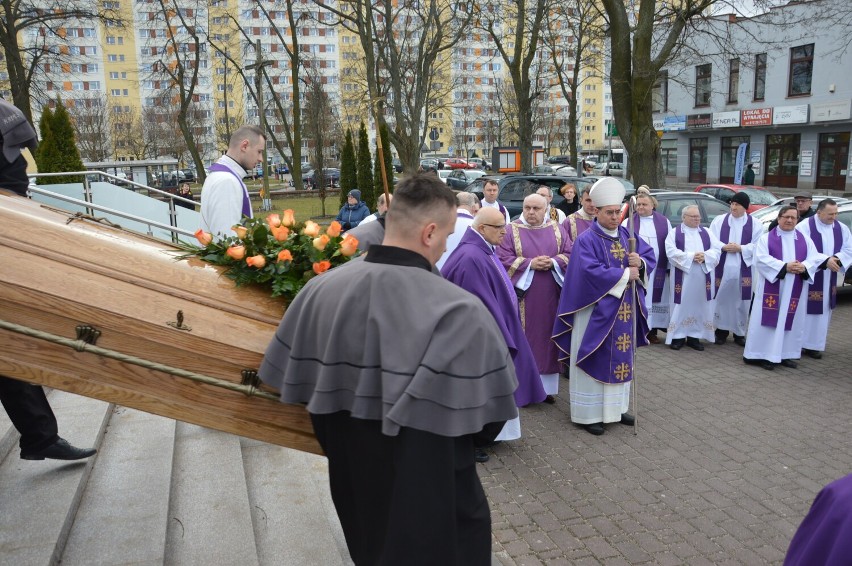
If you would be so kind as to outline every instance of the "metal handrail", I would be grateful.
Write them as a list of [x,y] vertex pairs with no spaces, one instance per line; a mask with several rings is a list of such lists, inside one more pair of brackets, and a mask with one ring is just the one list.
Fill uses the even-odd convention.
[[[139,222],[148,226],[148,236],[153,237],[152,226],[169,231],[172,235],[172,242],[178,243],[178,234],[193,236],[194,234],[177,226],[177,212],[175,206],[175,199],[195,205],[195,201],[155,188],[118,177],[114,175],[100,171],[87,171],[46,173],[35,173],[28,176],[33,177],[52,177],[82,175],[84,188],[84,201],[44,189],[38,186],[31,186],[27,189],[32,192],[81,206],[85,207],[87,215],[93,216],[95,210]],[[85,175],[96,174],[152,192],[165,196],[168,202],[170,225],[165,224],[100,205],[95,204],[92,200],[92,193],[89,179]]]

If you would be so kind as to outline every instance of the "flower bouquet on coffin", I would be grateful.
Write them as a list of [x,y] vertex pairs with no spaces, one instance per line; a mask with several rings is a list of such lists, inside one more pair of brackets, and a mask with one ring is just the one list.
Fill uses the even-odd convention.
[[181,244],[180,248],[186,252],[177,259],[199,258],[212,264],[226,267],[225,275],[234,281],[237,286],[256,284],[269,287],[272,297],[282,296],[290,302],[309,279],[347,261],[358,253],[356,237],[348,235],[341,236],[342,226],[334,220],[323,232],[322,226],[312,221],[296,222],[293,210],[286,210],[281,214],[273,213],[262,219],[244,217],[240,224],[232,227],[236,235],[215,241],[211,234],[200,229],[194,234],[200,245]]

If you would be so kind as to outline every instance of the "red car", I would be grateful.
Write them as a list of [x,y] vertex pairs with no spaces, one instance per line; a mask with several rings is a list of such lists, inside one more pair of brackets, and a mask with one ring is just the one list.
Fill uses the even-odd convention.
[[466,160],[462,158],[449,158],[444,161],[444,167],[450,169],[475,169],[476,165],[470,163]]
[[696,187],[695,191],[709,195],[729,204],[733,195],[738,192],[744,192],[750,197],[750,205],[746,211],[750,213],[770,205],[779,198],[763,187],[728,184],[704,184]]

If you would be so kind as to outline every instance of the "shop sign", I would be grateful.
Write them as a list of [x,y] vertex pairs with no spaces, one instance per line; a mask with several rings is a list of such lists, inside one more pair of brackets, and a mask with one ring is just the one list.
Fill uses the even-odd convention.
[[664,121],[663,130],[668,132],[669,131],[681,131],[686,129],[686,115],[680,115],[678,116],[665,116]]
[[696,129],[709,129],[712,124],[712,114],[707,113],[703,114],[687,115],[687,128],[691,130]]
[[778,125],[808,123],[808,104],[803,105],[789,106],[775,107],[773,114],[773,124]]
[[818,122],[841,120],[849,120],[852,116],[852,99],[844,100],[820,104],[816,104],[812,105],[812,122]]
[[766,108],[743,110],[741,112],[741,126],[759,126],[772,125],[772,107]]
[[740,111],[730,111],[728,112],[723,112],[713,113],[712,128],[723,128],[740,127]]

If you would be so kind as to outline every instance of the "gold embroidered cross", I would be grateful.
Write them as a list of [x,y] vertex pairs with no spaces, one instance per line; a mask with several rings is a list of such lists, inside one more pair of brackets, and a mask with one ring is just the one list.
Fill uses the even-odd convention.
[[788,312],[795,312],[795,311],[797,307],[798,299],[794,298],[793,297],[790,301]]
[[745,286],[750,287],[752,283],[751,277],[744,277],[742,280],[742,285]]
[[610,250],[612,254],[617,260],[621,261],[625,257],[626,253],[620,242],[613,242]]
[[775,305],[777,301],[776,300],[773,296],[770,296],[765,299],[765,304],[770,308],[774,308]]
[[631,343],[631,339],[629,334],[625,333],[618,337],[616,342],[616,346],[619,351],[625,352],[630,349]]
[[682,292],[682,285],[680,284],[676,284],[675,287],[675,292],[679,294]]
[[624,301],[620,306],[617,314],[617,318],[623,322],[629,321],[632,313],[632,309],[630,304]]
[[624,381],[623,380],[630,375],[630,369],[627,363],[622,363],[617,366],[614,372],[614,376],[620,381]]
[[821,300],[823,297],[822,292],[818,291],[811,291],[809,294],[809,299],[812,300]]

